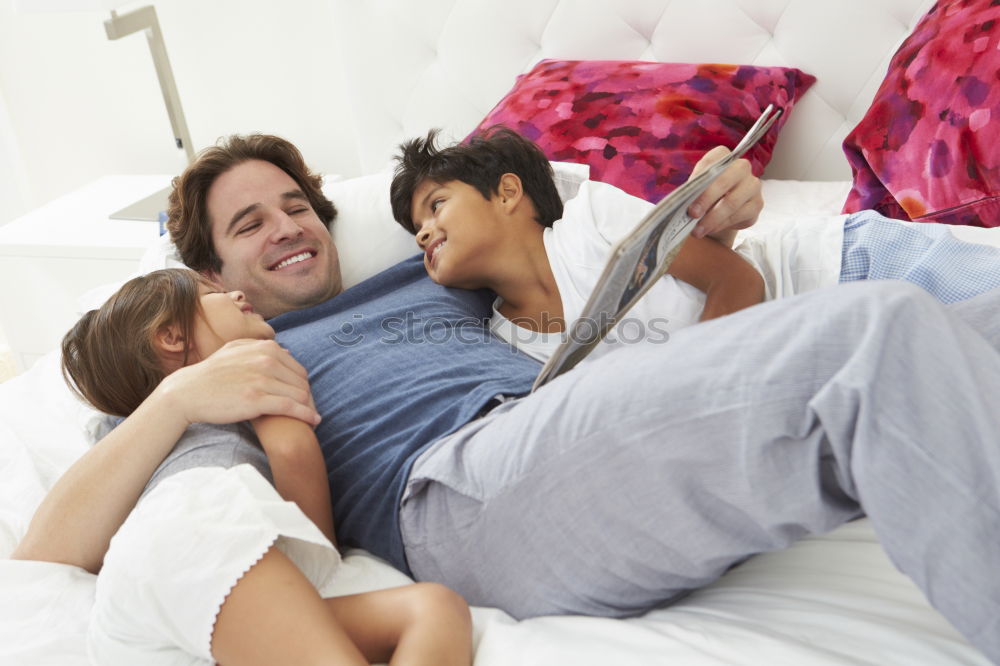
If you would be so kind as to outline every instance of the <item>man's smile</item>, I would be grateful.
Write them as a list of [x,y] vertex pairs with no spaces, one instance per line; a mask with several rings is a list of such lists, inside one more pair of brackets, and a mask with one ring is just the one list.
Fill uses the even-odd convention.
[[305,250],[286,257],[269,267],[268,270],[275,271],[291,266],[310,259],[316,256],[316,252],[312,250]]

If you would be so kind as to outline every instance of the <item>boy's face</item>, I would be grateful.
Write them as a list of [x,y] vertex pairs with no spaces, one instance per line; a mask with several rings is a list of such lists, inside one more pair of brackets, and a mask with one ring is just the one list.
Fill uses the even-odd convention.
[[269,162],[253,160],[235,166],[218,177],[209,189],[206,203],[212,227],[212,242],[222,262],[221,271],[213,277],[227,289],[243,291],[256,310],[268,318],[316,304],[336,295],[341,289],[339,260],[329,232],[298,185],[287,173]]
[[499,233],[504,229],[497,194],[487,201],[475,187],[459,181],[440,183],[425,180],[414,191],[411,208],[418,246],[425,252],[424,263],[427,272],[434,281],[445,286],[473,289],[488,286],[492,276],[489,268]]

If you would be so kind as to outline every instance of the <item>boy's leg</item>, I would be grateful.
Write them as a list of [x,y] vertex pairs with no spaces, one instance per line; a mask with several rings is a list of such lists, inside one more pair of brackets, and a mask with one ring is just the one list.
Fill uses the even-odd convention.
[[[518,617],[565,612],[619,616],[639,613],[714,580],[732,565],[756,553],[782,548],[804,535],[824,532],[866,510],[893,560],[922,587],[936,607],[993,659],[1000,657],[1000,547],[995,536],[1000,526],[1000,417],[992,405],[1000,391],[1000,355],[978,334],[917,288],[894,282],[844,286],[778,301],[678,332],[667,345],[628,346],[573,371],[531,396],[504,406],[431,448],[415,465],[401,515],[408,560],[418,578],[445,582],[473,604],[498,605]],[[983,307],[1000,308],[999,290],[984,298]]]
[[918,285],[945,303],[959,301],[1000,286],[1000,248],[955,239],[946,225],[934,224],[907,224],[884,217],[873,211],[864,211],[850,216],[845,220],[840,281],[899,279]]

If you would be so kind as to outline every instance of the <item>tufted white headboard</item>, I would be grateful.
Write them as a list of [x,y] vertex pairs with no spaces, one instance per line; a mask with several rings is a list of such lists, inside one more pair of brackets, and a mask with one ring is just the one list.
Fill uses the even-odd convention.
[[338,27],[348,88],[343,95],[354,116],[361,167],[366,174],[385,167],[401,140],[424,134],[430,127],[442,127],[449,138],[460,139],[473,129],[511,87],[516,76],[544,58],[709,62],[798,67],[819,79],[795,108],[781,135],[766,177],[811,180],[849,180],[850,170],[841,150],[841,141],[865,112],[897,46],[932,3],[928,0],[334,0],[333,15]]

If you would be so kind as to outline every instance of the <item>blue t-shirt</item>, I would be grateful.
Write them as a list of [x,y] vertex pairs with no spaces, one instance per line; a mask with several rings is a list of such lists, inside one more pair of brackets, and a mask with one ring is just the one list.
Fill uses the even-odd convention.
[[418,254],[319,305],[271,319],[278,340],[308,369],[315,403],[323,419],[316,432],[327,463],[338,542],[346,546],[361,547],[408,572],[398,522],[398,507],[412,463],[426,446],[469,422],[497,395],[516,396],[526,394],[541,366],[492,334],[486,325],[495,295],[490,292],[447,289],[430,281]]

